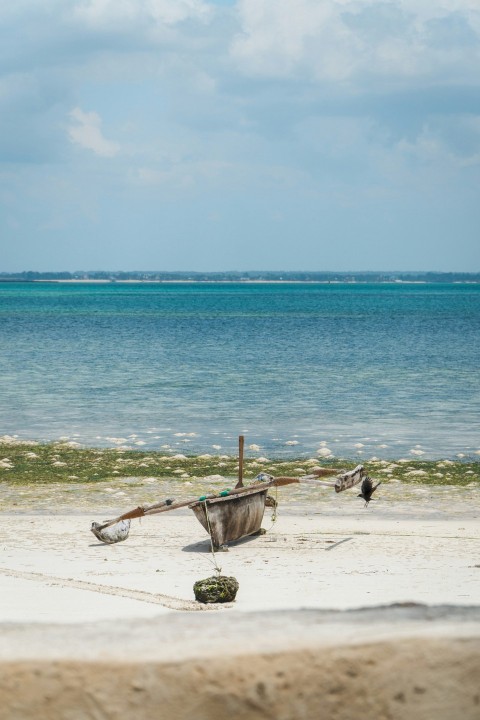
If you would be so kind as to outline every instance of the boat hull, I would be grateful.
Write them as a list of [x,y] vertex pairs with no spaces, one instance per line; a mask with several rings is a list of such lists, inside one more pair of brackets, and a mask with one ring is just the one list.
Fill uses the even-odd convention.
[[226,496],[203,501],[198,501],[189,506],[203,527],[210,534],[214,548],[219,548],[229,543],[260,531],[264,513],[268,489],[257,488],[237,496]]

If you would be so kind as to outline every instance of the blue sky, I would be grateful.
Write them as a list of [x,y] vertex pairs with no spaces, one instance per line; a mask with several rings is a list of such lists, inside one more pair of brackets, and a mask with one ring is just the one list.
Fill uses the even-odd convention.
[[480,5],[478,0],[216,0],[20,0],[0,6],[0,271],[27,270],[405,270],[480,271]]

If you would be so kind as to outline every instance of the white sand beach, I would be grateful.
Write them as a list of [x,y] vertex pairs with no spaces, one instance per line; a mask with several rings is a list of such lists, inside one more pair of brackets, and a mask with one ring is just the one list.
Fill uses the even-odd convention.
[[[128,708],[137,718],[150,717],[160,696],[166,712],[158,717],[317,718],[323,706],[326,718],[431,718],[480,718],[480,537],[479,508],[470,498],[443,491],[394,504],[384,500],[364,509],[360,501],[322,507],[286,504],[273,526],[268,511],[264,519],[265,535],[232,543],[228,552],[215,554],[223,574],[236,576],[240,586],[235,603],[205,606],[194,601],[193,582],[215,574],[208,536],[190,511],[184,510],[133,521],[129,539],[115,545],[101,545],[89,531],[90,522],[108,517],[108,513],[62,509],[54,514],[9,513],[1,515],[1,667],[0,698],[9,718],[117,718]],[[21,681],[25,689],[20,698],[15,691]],[[285,671],[296,680],[285,684]],[[344,666],[351,672],[345,683]],[[461,702],[462,714],[453,714]]]
[[[264,522],[268,534],[235,542],[227,552],[215,553],[223,574],[237,577],[240,587],[235,604],[227,608],[213,606],[217,612],[265,611],[307,608],[340,610],[402,602],[467,605],[480,604],[480,523],[475,519],[456,518],[432,519],[428,517],[383,519],[371,508],[357,507],[355,514],[323,516],[321,512],[280,515],[274,526],[266,515]],[[182,510],[133,522],[128,540],[114,545],[103,545],[88,531],[93,515],[3,515],[2,522],[0,578],[2,583],[1,617],[4,622],[89,622],[103,619],[149,617],[175,610],[205,608],[194,601],[193,588],[194,581],[216,574],[208,536],[189,510]]]

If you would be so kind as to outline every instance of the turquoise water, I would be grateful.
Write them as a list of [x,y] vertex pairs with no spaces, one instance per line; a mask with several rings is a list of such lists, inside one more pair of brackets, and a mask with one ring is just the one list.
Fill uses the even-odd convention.
[[28,284],[0,283],[0,434],[44,441],[65,438],[89,445],[124,445],[152,450],[168,446],[178,452],[234,453],[239,432],[247,434],[247,442],[260,446],[263,456],[310,456],[327,447],[333,455],[370,458],[474,456],[480,448],[479,411],[480,285],[398,284]]

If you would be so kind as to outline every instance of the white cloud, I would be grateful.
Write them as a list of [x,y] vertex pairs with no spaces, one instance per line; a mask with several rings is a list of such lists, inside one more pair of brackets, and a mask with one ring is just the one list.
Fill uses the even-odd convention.
[[384,76],[407,78],[415,75],[424,76],[453,68],[459,78],[473,66],[477,77],[480,64],[480,7],[477,0],[447,0],[420,3],[416,0],[392,0],[388,2],[364,0],[238,0],[238,16],[241,29],[231,42],[231,54],[243,73],[268,77],[297,77],[326,81],[333,81]]
[[72,142],[92,151],[97,155],[104,157],[114,157],[120,152],[120,145],[106,139],[102,134],[101,129],[101,118],[96,112],[85,112],[77,107],[70,112],[70,117],[77,123],[69,127],[68,131],[69,137]]
[[148,0],[146,7],[147,11],[157,22],[169,24],[180,22],[189,18],[206,19],[211,15],[211,10],[207,4],[201,0]]
[[[341,40],[342,30],[338,17],[338,7],[332,0],[321,3],[312,0],[239,0],[239,14],[242,30],[235,38],[232,44],[232,54],[248,71],[269,76],[278,77],[291,75],[303,65],[307,59],[321,53],[324,59],[324,73],[333,77],[339,77],[349,71],[345,66],[346,57],[341,52],[335,53],[335,45],[331,46],[328,54],[326,51],[331,39],[337,43]],[[310,49],[310,43],[319,44],[317,49]],[[332,62],[337,54],[337,62]]]
[[83,0],[76,5],[74,13],[77,18],[82,20],[91,26],[100,28],[124,25],[131,28],[131,24],[145,20],[162,25],[173,25],[190,18],[205,19],[211,15],[211,8],[201,0]]

